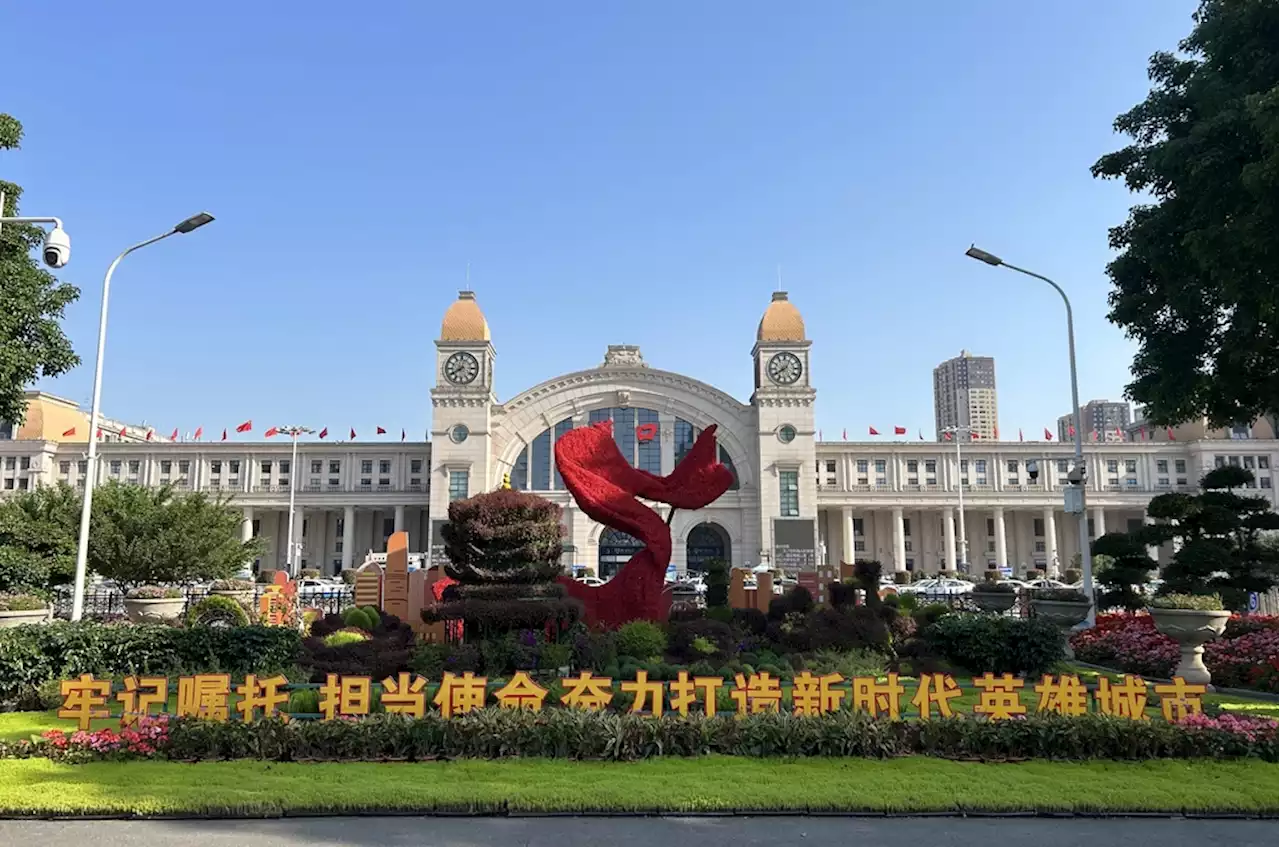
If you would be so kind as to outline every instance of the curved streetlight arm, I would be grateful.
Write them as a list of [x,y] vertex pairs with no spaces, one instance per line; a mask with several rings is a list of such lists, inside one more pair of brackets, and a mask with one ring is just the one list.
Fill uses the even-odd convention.
[[133,245],[122,252],[113,260],[104,276],[92,397],[88,450],[86,457],[86,467],[73,590],[71,620],[76,621],[82,619],[84,607],[84,591],[87,572],[87,555],[93,493],[96,481],[97,433],[100,423],[100,405],[110,285],[113,274],[120,263],[129,254],[173,235],[188,232],[213,220],[206,212],[185,220],[169,231]]
[[1001,266],[1045,282],[1060,294],[1066,310],[1071,389],[1074,426],[1073,446],[1076,469],[1080,476],[1080,499],[1079,531],[1082,571],[1082,587],[1091,604],[1086,626],[1093,627],[1095,620],[1095,610],[1092,604],[1094,592],[1088,520],[1085,499],[1087,476],[1084,471],[1082,418],[1079,397],[1074,333],[1073,310],[1067,294],[1055,281],[1044,275],[1007,263],[1000,258],[972,245],[966,252],[968,256],[993,266]]

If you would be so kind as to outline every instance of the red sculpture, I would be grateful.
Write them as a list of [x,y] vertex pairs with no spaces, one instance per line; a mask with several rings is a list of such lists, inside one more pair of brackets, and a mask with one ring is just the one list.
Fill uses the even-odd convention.
[[571,596],[584,602],[586,623],[613,628],[636,619],[664,621],[670,609],[670,594],[664,591],[664,577],[672,555],[670,524],[637,498],[664,503],[676,508],[695,510],[711,504],[733,485],[733,473],[717,460],[716,426],[707,427],[670,475],[664,478],[633,467],[619,450],[613,436],[611,422],[607,421],[569,431],[555,443],[556,467],[581,510],[593,520],[633,536],[644,545],[606,584],[594,588],[561,576]]

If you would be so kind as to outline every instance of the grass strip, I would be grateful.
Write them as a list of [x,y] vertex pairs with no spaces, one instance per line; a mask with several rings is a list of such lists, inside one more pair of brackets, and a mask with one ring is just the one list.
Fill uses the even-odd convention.
[[496,814],[599,812],[811,812],[942,813],[985,812],[1092,813],[1154,812],[1276,815],[1278,765],[1256,761],[1050,762],[983,764],[914,757],[885,761],[830,759],[780,760],[709,757],[689,760],[662,759],[631,763],[602,763],[543,760],[400,763],[260,763],[103,762],[72,766],[41,759],[0,761],[0,816],[98,815],[268,817],[290,814],[340,814],[386,812]]

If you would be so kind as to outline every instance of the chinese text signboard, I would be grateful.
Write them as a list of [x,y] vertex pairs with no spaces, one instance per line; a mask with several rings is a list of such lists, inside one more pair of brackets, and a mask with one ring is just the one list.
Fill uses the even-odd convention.
[[775,519],[773,521],[773,566],[789,573],[815,570],[817,566],[815,523],[812,519]]
[[[904,715],[904,700],[923,720],[968,713],[999,721],[1041,712],[1078,717],[1092,711],[1133,720],[1147,720],[1148,684],[1140,677],[1128,675],[1113,683],[1103,677],[1092,692],[1074,675],[1045,676],[1030,686],[1022,677],[987,674],[970,681],[978,700],[968,709],[953,701],[967,694],[952,676],[928,673],[915,680],[897,676],[844,678],[839,674],[814,675],[806,670],[795,675],[790,684],[790,711],[797,715],[819,715],[846,707],[895,720]],[[422,718],[433,707],[445,719],[489,706],[540,711],[546,704],[600,712],[614,701],[616,691],[625,697],[631,712],[658,715],[666,713],[716,715],[720,691],[727,691],[736,715],[781,712],[784,701],[783,681],[766,673],[739,675],[728,681],[720,677],[690,677],[685,670],[670,682],[650,681],[645,671],[638,671],[635,680],[618,682],[586,672],[559,680],[566,693],[548,703],[549,691],[521,671],[493,690],[484,676],[446,673],[431,697],[424,677],[404,672],[382,680],[380,701],[384,712]],[[178,678],[176,716],[249,722],[261,717],[283,717],[291,686],[283,675],[261,678],[251,674],[236,686],[227,674],[204,674]],[[111,681],[87,674],[61,683],[62,705],[57,714],[87,730],[93,720],[111,717],[109,702],[119,702],[123,727],[166,708],[170,681],[164,677],[126,677],[114,694]],[[319,690],[319,713],[325,720],[371,714],[374,701],[374,680],[367,676],[329,676]],[[1152,686],[1165,720],[1177,720],[1199,712],[1206,687],[1177,678],[1168,684]],[[1023,691],[1036,695],[1033,709],[1022,700]]]

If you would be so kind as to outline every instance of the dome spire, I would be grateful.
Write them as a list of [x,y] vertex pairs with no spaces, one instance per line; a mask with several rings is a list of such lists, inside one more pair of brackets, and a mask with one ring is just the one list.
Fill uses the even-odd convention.
[[442,321],[440,341],[469,342],[487,342],[491,341],[489,326],[472,290],[460,290],[456,301],[447,310]]
[[757,342],[797,342],[806,340],[804,321],[798,309],[789,301],[787,292],[780,289],[772,294],[771,301],[760,321],[757,334]]

